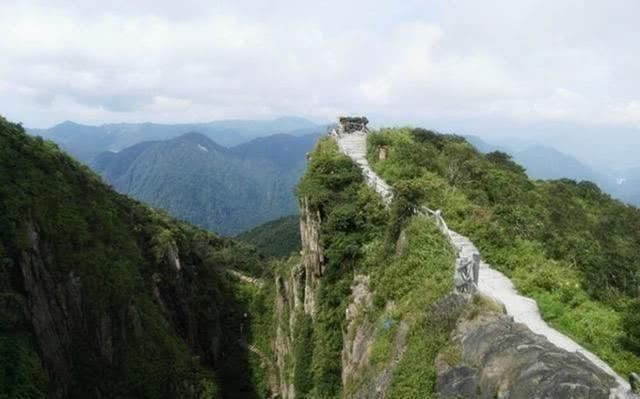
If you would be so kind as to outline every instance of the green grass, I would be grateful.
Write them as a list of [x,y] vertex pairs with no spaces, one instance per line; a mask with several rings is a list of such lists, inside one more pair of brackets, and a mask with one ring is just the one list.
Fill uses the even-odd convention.
[[[393,374],[393,381],[386,397],[393,398],[419,397],[424,398],[434,397],[435,372],[434,363],[437,354],[447,343],[451,326],[446,323],[437,322],[430,318],[430,307],[453,289],[453,254],[447,242],[429,219],[417,217],[410,220],[405,229],[407,237],[407,246],[403,254],[381,264],[377,269],[372,271],[372,285],[376,303],[393,303],[394,318],[408,324],[409,331],[403,355]],[[385,340],[387,347],[392,340],[392,335],[383,330],[378,330],[380,335],[375,340]],[[386,355],[391,352],[387,348]]]
[[[600,356],[622,375],[640,370],[640,345],[630,345],[630,337],[640,337],[640,323],[634,323],[631,301],[637,296],[637,288],[640,284],[640,230],[640,211],[612,199],[589,182],[555,181],[530,181],[522,169],[502,153],[480,154],[461,138],[453,136],[441,136],[409,128],[379,130],[369,137],[369,160],[374,170],[393,186],[410,183],[422,187],[425,193],[425,205],[435,209],[441,209],[450,227],[470,237],[481,251],[483,258],[510,277],[519,291],[537,301],[545,320]],[[385,161],[377,161],[376,149],[379,144],[387,145],[388,155]]]
[[[454,255],[448,243],[430,220],[422,217],[414,217],[406,221],[403,227],[408,243],[400,255],[388,252],[382,239],[375,240],[366,249],[361,271],[370,273],[375,306],[366,313],[364,322],[371,320],[375,326],[370,351],[369,365],[345,388],[347,393],[352,393],[369,383],[374,376],[382,371],[394,367],[394,354],[400,359],[393,372],[391,384],[385,397],[399,398],[414,397],[434,398],[435,378],[434,361],[439,352],[446,347],[453,324],[449,317],[433,313],[432,307],[453,289],[453,269]],[[406,330],[406,340],[402,343],[398,335],[402,324]]]

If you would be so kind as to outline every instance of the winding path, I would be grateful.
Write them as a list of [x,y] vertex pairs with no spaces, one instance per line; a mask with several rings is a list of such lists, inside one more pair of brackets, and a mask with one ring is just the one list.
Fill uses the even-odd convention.
[[[478,288],[480,292],[503,304],[508,315],[512,316],[514,321],[524,324],[533,332],[543,336],[556,346],[569,352],[576,352],[613,377],[618,382],[618,387],[612,390],[612,398],[638,398],[638,396],[631,393],[629,384],[601,359],[565,335],[549,326],[541,317],[536,301],[519,294],[509,278],[486,263],[481,261],[479,271]],[[378,176],[370,167],[366,158],[367,133],[361,132],[339,135],[335,132],[330,133],[336,140],[341,151],[359,165],[362,170],[368,185],[374,189],[383,199],[386,204],[390,203],[393,197],[392,188]],[[452,244],[456,248],[458,258],[465,257],[472,258],[474,253],[479,254],[478,250],[468,238],[448,229],[448,234]]]

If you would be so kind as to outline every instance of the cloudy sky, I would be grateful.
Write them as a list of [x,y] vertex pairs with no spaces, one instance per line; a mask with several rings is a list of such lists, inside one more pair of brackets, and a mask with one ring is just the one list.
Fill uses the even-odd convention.
[[594,126],[619,126],[637,131],[640,125],[640,0],[466,1],[323,1],[277,0],[273,1],[149,0],[4,0],[0,2],[0,113],[31,127],[46,127],[67,119],[90,124],[125,121],[186,122],[233,118],[266,118],[288,115],[306,116],[318,121],[333,120],[338,113],[363,113],[380,123],[426,123],[430,121],[480,121],[510,126],[545,123],[567,123]]

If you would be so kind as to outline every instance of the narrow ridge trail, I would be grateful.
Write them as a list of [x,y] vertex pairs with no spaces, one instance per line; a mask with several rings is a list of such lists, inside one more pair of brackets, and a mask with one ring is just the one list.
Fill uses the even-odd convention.
[[[631,393],[629,383],[617,374],[608,364],[567,336],[549,326],[542,318],[535,300],[523,296],[518,293],[510,279],[500,272],[494,269],[487,263],[481,261],[479,271],[478,288],[481,293],[490,297],[504,305],[506,311],[516,322],[524,324],[533,332],[543,336],[556,346],[569,352],[575,352],[581,355],[615,379],[619,386],[612,393],[612,397],[623,398],[637,398],[638,396]],[[330,134],[336,139],[339,149],[353,160],[361,168],[367,184],[379,194],[387,206],[394,196],[391,187],[371,169],[366,158],[367,148],[367,132],[356,132],[340,135],[334,132]],[[450,230],[449,235],[452,245],[456,248],[458,258],[465,257],[471,258],[474,253],[480,254],[475,246],[468,238]]]

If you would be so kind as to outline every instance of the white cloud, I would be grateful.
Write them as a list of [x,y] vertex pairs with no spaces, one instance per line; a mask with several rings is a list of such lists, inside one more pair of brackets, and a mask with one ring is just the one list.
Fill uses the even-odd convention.
[[67,118],[88,123],[146,120],[172,122],[293,114],[332,119],[337,113],[360,112],[385,118],[402,118],[398,122],[418,122],[434,118],[499,118],[533,121],[555,120],[586,123],[620,123],[639,126],[640,56],[636,16],[640,14],[638,1],[509,1],[401,2],[329,1],[318,4],[288,0],[264,1],[222,1],[213,6],[207,0],[114,2],[58,0],[9,0],[0,4],[0,110],[9,117],[33,126],[46,126]]

